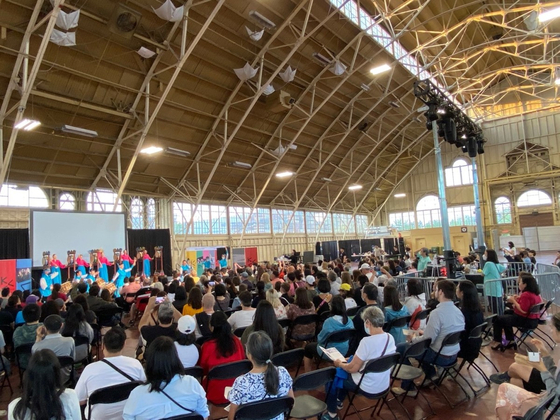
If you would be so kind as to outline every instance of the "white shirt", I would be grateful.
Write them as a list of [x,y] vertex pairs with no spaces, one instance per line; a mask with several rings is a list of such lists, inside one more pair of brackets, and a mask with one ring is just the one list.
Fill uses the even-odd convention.
[[[80,404],[77,396],[76,392],[72,389],[67,388],[60,396],[61,401],[66,420],[81,420]],[[17,404],[22,398],[16,398],[9,404],[8,409],[8,420],[15,420],[14,413],[15,408]],[[30,415],[28,411],[23,419],[30,420]]]
[[232,313],[228,319],[228,323],[232,326],[232,332],[239,328],[248,327],[246,326],[252,325],[256,309],[252,308],[249,310],[242,310]]
[[[81,375],[75,388],[79,401],[85,401],[96,390],[123,383],[130,380],[107,364],[101,361],[99,361],[86,366]],[[146,381],[144,370],[140,362],[134,358],[123,356],[105,358],[110,362],[135,379],[142,381]],[[122,401],[114,404],[99,404],[92,407],[92,420],[122,420],[122,412],[126,401]],[[88,408],[86,405],[85,413],[86,417],[88,413]]]
[[352,298],[348,297],[349,298],[345,298],[345,302],[346,310],[356,307],[357,307],[357,305],[356,301]]
[[197,346],[193,344],[189,345],[181,345],[175,341],[174,343],[178,353],[179,358],[183,366],[183,367],[187,368],[191,367],[196,366],[199,358],[199,351]]
[[[367,361],[372,360],[381,356],[396,353],[396,348],[394,339],[389,333],[384,333],[365,337],[361,340],[355,355],[365,362],[361,370],[366,366]],[[390,380],[391,368],[385,372],[377,373],[370,373],[366,374],[360,387],[364,391],[373,394],[379,393],[385,391],[390,385]],[[353,381],[358,384],[362,375],[360,372],[351,374]],[[384,353],[383,352],[386,342],[387,346]]]
[[[161,392],[149,392],[150,385],[141,385],[134,389],[126,402],[122,416],[123,420],[150,420],[167,418],[175,416],[189,414]],[[204,418],[209,417],[209,411],[205,391],[197,380],[190,376],[179,375],[175,375],[163,389],[166,393],[181,405],[186,408],[194,411],[199,414]]]
[[[420,295],[416,296],[409,296],[405,298],[405,305],[408,311],[411,316],[417,309],[419,305],[423,311],[426,307],[425,293],[421,293]],[[420,320],[420,324],[419,328],[423,330],[427,324],[425,319],[421,321]]]

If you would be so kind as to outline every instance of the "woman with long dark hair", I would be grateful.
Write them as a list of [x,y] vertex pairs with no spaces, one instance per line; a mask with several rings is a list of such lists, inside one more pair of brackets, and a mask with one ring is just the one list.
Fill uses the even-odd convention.
[[504,312],[503,295],[504,293],[502,283],[501,281],[495,281],[501,279],[501,273],[505,270],[504,266],[499,263],[496,251],[492,249],[487,249],[484,254],[483,258],[485,261],[482,274],[484,277],[484,287],[485,295],[488,299],[489,304],[492,312],[502,316]]
[[[227,317],[224,312],[219,311],[212,314],[210,321],[210,327],[212,331],[211,338],[202,345],[199,365],[203,368],[205,376],[213,367],[228,363],[243,360],[245,356],[244,348],[240,340],[232,333],[230,324],[227,321]],[[208,400],[215,404],[223,404],[228,402],[224,396],[224,388],[233,384],[233,380],[213,380],[210,384],[207,394]]]
[[481,306],[477,288],[471,281],[466,280],[459,282],[456,292],[457,297],[461,302],[460,307],[465,319],[465,329],[461,339],[459,357],[473,362],[478,355],[482,342],[481,338],[475,341],[468,339],[473,329],[484,322],[484,317]]
[[183,312],[183,308],[187,303],[187,294],[186,290],[184,286],[177,286],[175,290],[175,294],[173,302],[173,306],[181,313]]
[[[402,305],[402,304],[399,300],[399,296],[397,288],[392,285],[384,286],[383,294],[384,296],[383,301],[385,312],[385,318],[387,322],[389,322],[395,319],[409,315],[407,307]],[[405,342],[405,338],[403,332],[404,327],[392,327],[388,332],[393,336],[396,345]]]
[[249,334],[255,331],[264,331],[271,339],[273,342],[274,355],[283,351],[285,346],[285,338],[283,329],[279,324],[272,304],[266,300],[259,302],[259,303],[255,312],[254,320],[252,325],[246,328],[242,336],[241,340],[243,344],[246,344]]
[[[253,366],[252,370],[248,373],[237,378],[234,383],[232,388],[229,393],[228,398],[231,403],[229,411],[228,419],[233,420],[236,412],[239,405],[269,399],[288,396],[293,398],[292,379],[287,370],[283,367],[275,367],[271,360],[273,353],[273,345],[269,336],[261,330],[250,334],[247,341],[247,357]],[[281,420],[285,417],[281,415],[270,420]]]
[[252,307],[257,308],[258,305],[261,300],[266,300],[265,288],[265,284],[263,281],[259,281],[256,283],[257,295],[253,298]]
[[80,404],[76,392],[71,389],[65,389],[60,374],[61,368],[57,357],[52,350],[44,349],[35,352],[32,356],[23,377],[23,386],[22,397],[14,400],[8,405],[8,420],[81,420]]
[[[293,304],[288,305],[287,310],[287,318],[292,321],[299,316],[315,314],[315,308],[313,304],[310,300],[306,289],[302,288],[297,288],[296,291],[295,300]],[[291,335],[292,338],[297,341],[301,338],[305,339],[311,335],[313,335],[316,327],[315,323],[312,324],[298,325],[292,328]]]
[[194,316],[203,311],[202,300],[202,293],[199,287],[194,286],[190,291],[188,295],[187,303],[183,307],[182,315],[186,315]]
[[[322,357],[323,353],[318,347],[326,345],[326,337],[333,332],[349,329],[354,329],[354,325],[352,321],[347,315],[344,299],[340,296],[334,296],[331,302],[331,312],[332,316],[326,319],[320,332],[317,337],[317,342],[307,344],[305,348],[304,366],[307,372],[311,371],[311,364],[314,357],[317,356]],[[336,347],[343,356],[348,352],[349,342],[345,342],[333,343],[332,347]]]
[[[504,314],[494,319],[493,330],[494,345],[490,348],[494,350],[501,350],[502,352],[509,348],[518,349],[514,340],[513,327],[522,328],[537,328],[540,313],[530,314],[531,307],[542,302],[539,287],[535,278],[530,273],[524,272],[520,272],[518,279],[518,286],[521,294],[508,297],[508,303],[512,305],[513,311],[509,310]],[[505,342],[502,342],[502,331],[505,336]]]
[[[61,333],[62,336],[69,337],[83,336],[88,338],[90,345],[94,338],[94,332],[90,324],[87,322],[85,313],[81,305],[74,304],[69,307]],[[89,348],[86,344],[75,347],[75,360],[83,360],[88,357]]]
[[124,407],[123,414],[123,420],[148,420],[166,418],[188,414],[195,412],[205,418],[209,417],[209,412],[204,390],[197,380],[191,376],[185,375],[183,367],[177,353],[173,340],[169,337],[161,336],[153,341],[146,351],[145,359],[146,363],[145,370],[147,379],[146,384],[136,387],[131,393]]

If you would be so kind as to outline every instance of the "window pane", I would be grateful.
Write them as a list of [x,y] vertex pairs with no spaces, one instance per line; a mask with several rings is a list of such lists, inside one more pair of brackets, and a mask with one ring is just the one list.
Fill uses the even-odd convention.
[[210,205],[211,215],[211,223],[212,221],[211,229],[211,233],[215,235],[225,235],[228,233],[227,212],[227,207],[222,206]]
[[318,231],[319,225],[318,227],[317,219],[320,219],[320,217],[316,217],[316,213],[307,211],[305,213],[307,232],[308,233],[317,233]]
[[[192,212],[190,204],[186,203],[173,203],[174,232],[176,234],[187,234],[186,229],[191,217]],[[192,234],[192,225],[188,232],[188,234]]]
[[270,210],[265,208],[259,208],[258,210],[257,208],[258,222],[258,233],[270,233],[271,231]]
[[[115,200],[116,200],[117,194],[109,190],[98,190],[88,193],[86,198],[87,210],[90,211],[113,212]],[[122,210],[122,201],[123,200],[119,199],[115,211],[120,213]]]
[[132,229],[143,229],[144,227],[143,208],[144,206],[142,201],[138,198],[134,198],[131,202],[130,209],[130,215],[131,225]]
[[76,203],[75,202],[75,198],[72,194],[66,193],[64,193],[60,195],[59,200],[59,208],[60,210],[71,211],[75,210]]
[[49,208],[49,201],[46,195],[41,188],[33,186],[27,187],[20,187],[10,184],[4,184],[0,191],[0,206],[20,207]]
[[156,227],[156,208],[155,200],[150,198],[147,202],[146,208],[147,222],[147,228],[150,229],[155,229]]
[[210,234],[210,210],[208,205],[199,205],[194,215],[193,226],[193,230],[195,235],[206,235]]
[[549,205],[553,203],[549,195],[542,191],[538,190],[529,190],[520,195],[517,202],[517,207],[526,207],[542,205]]

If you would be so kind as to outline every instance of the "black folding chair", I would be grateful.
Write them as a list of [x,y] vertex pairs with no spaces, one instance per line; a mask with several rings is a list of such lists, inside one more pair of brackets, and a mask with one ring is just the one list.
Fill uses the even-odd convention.
[[3,331],[2,332],[6,346],[6,350],[8,353],[12,351],[13,351],[13,339],[14,327],[10,324],[1,324],[0,327],[0,331]]
[[392,328],[403,328],[408,326],[410,322],[412,317],[410,316],[403,316],[394,319],[384,324],[383,329],[385,332],[389,332]]
[[347,312],[347,316],[350,317],[354,317],[359,310],[361,308],[356,306],[356,307],[348,309]]
[[290,397],[281,397],[279,398],[271,398],[260,401],[245,404],[241,404],[238,408],[234,416],[234,420],[269,420],[283,414],[285,418],[289,413],[294,404],[294,399]]
[[[252,364],[248,359],[239,361],[228,363],[212,368],[208,373],[207,378],[206,376],[205,390],[207,393],[213,380],[219,380],[234,379],[249,372],[252,368]],[[218,404],[214,402],[209,400],[208,402],[216,406],[221,407],[228,405],[229,404]]]
[[2,372],[0,372],[0,376],[2,376],[2,381],[0,385],[0,390],[4,388],[6,383],[10,390],[10,393],[13,394],[13,390],[8,373],[7,369],[8,367],[5,363],[4,359],[0,354],[0,359],[2,370]]
[[[324,344],[323,348],[328,348],[335,344],[348,342],[348,349],[347,354],[350,349],[350,344],[352,340],[356,336],[356,332],[353,328],[351,329],[342,330],[329,333],[325,338]],[[323,357],[318,357],[317,362],[316,368],[318,369],[320,364],[322,360],[330,360],[325,356]]]
[[73,337],[75,345],[76,352],[77,354],[78,348],[78,347],[85,346],[86,346],[87,350],[87,357],[84,358],[75,362],[80,362],[86,364],[90,362],[91,362],[91,351],[89,339],[88,337],[80,335],[75,335],[77,336]]
[[[421,386],[422,388],[428,379],[433,384],[435,388],[445,399],[450,407],[453,408],[470,398],[468,393],[458,381],[456,377],[459,376],[466,382],[466,380],[457,369],[456,354],[455,357],[455,361],[448,365],[444,366],[431,363],[430,364],[441,369],[441,374],[434,380],[426,375]],[[459,387],[462,390],[466,397],[455,405],[453,405],[443,391],[439,388],[446,376],[447,377],[451,378]],[[462,330],[446,335],[439,350],[438,351],[434,360],[438,359],[442,351],[445,347],[452,346],[459,344],[464,330]],[[427,364],[424,360],[421,364]]]
[[[370,394],[360,389],[360,387],[366,374],[371,373],[382,373],[393,369],[401,358],[400,354],[394,353],[395,354],[385,355],[367,362],[366,365],[361,372],[361,376],[356,389],[354,392],[350,392],[349,403],[343,418],[344,420],[347,416],[351,406],[360,419],[361,419],[360,413],[368,410],[372,408],[371,406],[358,410],[354,403],[355,397],[359,395],[366,397],[368,399],[377,401],[373,408],[372,416],[372,417],[381,402],[385,403],[391,387],[390,383],[386,390],[376,394]],[[388,403],[387,406],[396,420],[397,418]],[[383,405],[379,408],[380,412]]]
[[431,309],[425,309],[423,310],[418,312],[415,317],[414,320],[415,321],[420,321],[427,320],[431,311]]
[[204,420],[203,416],[199,414],[195,413],[191,413],[189,414],[179,415],[162,419],[160,420]]
[[[483,348],[486,347],[492,343],[492,341],[489,337],[490,333],[492,332],[492,328],[494,320],[498,315],[494,314],[485,318],[483,322],[487,324],[486,328],[482,331],[482,343],[481,347]],[[480,351],[479,355],[485,358],[487,362],[489,362],[497,372],[500,372],[492,360],[485,355],[484,352]]]
[[[511,420],[538,420],[543,419],[546,412],[557,394],[555,392],[551,392],[541,399],[541,400],[538,404],[527,411],[524,416],[513,416]],[[548,420],[551,417],[547,417]]]
[[[316,314],[311,314],[307,315],[302,315],[297,317],[292,321],[290,330],[288,332],[288,338],[295,341],[314,341],[317,336],[317,329],[320,322],[320,317]],[[304,336],[298,335],[297,339],[293,337],[292,333],[295,327],[299,325],[309,325],[314,323],[315,327],[313,333]]]
[[[548,334],[545,331],[537,329],[534,330],[534,334],[539,338],[545,342],[552,350],[555,345],[554,339]],[[539,317],[538,325],[546,325],[547,320],[542,318],[547,311],[551,306],[555,299],[553,298],[548,300]]]
[[457,369],[459,373],[468,362],[467,370],[472,367],[482,376],[486,384],[487,385],[476,391],[468,380],[467,384],[475,396],[477,395],[491,385],[491,383],[488,377],[485,373],[480,366],[477,365],[475,361],[477,357],[481,354],[481,348],[479,340],[483,339],[482,338],[482,334],[488,324],[482,323],[471,330],[467,343],[472,348],[477,348],[477,355],[471,360],[464,358],[461,363]]
[[144,383],[141,381],[131,381],[120,384],[98,389],[89,396],[88,405],[88,419],[92,419],[92,406],[99,404],[111,404],[127,400],[132,390]]
[[531,319],[530,316],[538,314],[540,316],[546,304],[542,302],[531,306],[525,318],[532,321],[534,326],[518,327],[514,334],[517,343],[518,349],[525,343],[526,339],[530,337],[538,327],[538,319]]
[[305,353],[303,348],[298,348],[286,351],[278,353],[271,358],[271,360],[275,366],[281,366],[287,369],[292,367],[297,366],[295,376],[297,376]]
[[98,318],[98,324],[102,327],[111,327],[117,324],[122,321],[123,308],[118,307],[114,307],[105,309],[99,311],[95,311],[95,313]]
[[188,375],[193,377],[199,381],[201,383],[202,383],[203,373],[203,368],[198,366],[193,366],[195,367],[186,368],[184,369],[185,375]]
[[278,320],[279,325],[283,328],[287,328],[291,326],[292,323],[290,319],[285,318],[283,319]]
[[[299,391],[310,391],[322,387],[326,384],[332,383],[336,374],[336,368],[332,366],[326,368],[303,374],[295,379],[292,388],[294,392]],[[306,393],[295,398],[295,402],[290,414],[290,418],[303,419],[318,417],[326,411],[327,407],[326,403]],[[330,391],[327,390],[327,397]]]
[[62,383],[70,388],[74,387],[76,382],[75,378],[75,374],[74,359],[69,356],[57,356],[61,367],[61,374],[63,379],[67,379]]
[[[423,371],[420,367],[416,367],[404,363],[407,359],[412,358],[418,360],[421,367],[421,365],[425,353],[430,346],[431,342],[431,338],[426,338],[415,342],[408,347],[402,357],[400,362],[395,367],[391,375],[393,379],[391,386],[391,388],[395,380],[409,380],[417,390],[416,399],[418,395],[422,395],[422,396],[430,408],[431,412],[435,415],[435,413],[428,399],[420,392],[421,390],[414,384],[414,380],[419,378],[423,375]],[[408,417],[412,420],[412,417],[402,403],[403,403],[411,389],[406,389],[400,401],[398,400],[398,396],[394,397],[400,403]]]
[[23,383],[23,373],[26,369],[27,365],[26,367],[22,367],[21,356],[27,355],[27,363],[28,363],[31,357],[32,352],[32,348],[35,343],[26,343],[28,344],[23,344],[17,347],[15,347],[14,351],[18,368],[20,380],[20,387]]
[[243,334],[247,327],[242,327],[235,329],[234,334],[236,336],[240,338],[241,338]]

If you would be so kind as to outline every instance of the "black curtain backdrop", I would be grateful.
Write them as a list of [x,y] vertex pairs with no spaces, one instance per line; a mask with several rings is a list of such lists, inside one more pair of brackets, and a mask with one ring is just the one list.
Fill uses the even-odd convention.
[[[148,253],[153,259],[154,255],[154,247],[159,246],[163,246],[163,265],[165,274],[169,276],[172,275],[172,258],[170,234],[169,229],[143,229],[139,230],[135,229],[127,229],[128,233],[128,247],[129,255],[133,256],[136,255],[136,247],[145,247],[148,251]],[[155,272],[155,261],[152,261],[151,266],[151,272]]]
[[336,241],[325,241],[320,245],[322,245],[323,255],[325,261],[330,261],[334,259],[338,258],[338,242]]
[[0,229],[0,260],[9,259],[26,259],[30,258],[29,241],[29,229]]
[[380,246],[381,246],[381,242],[380,239],[363,239],[359,242],[361,242],[361,252],[364,253],[368,252],[372,252],[375,245]]
[[341,240],[343,241],[338,241],[338,244],[339,248],[344,248],[346,254],[348,258],[353,254],[360,254],[361,250],[360,249],[360,240]]

